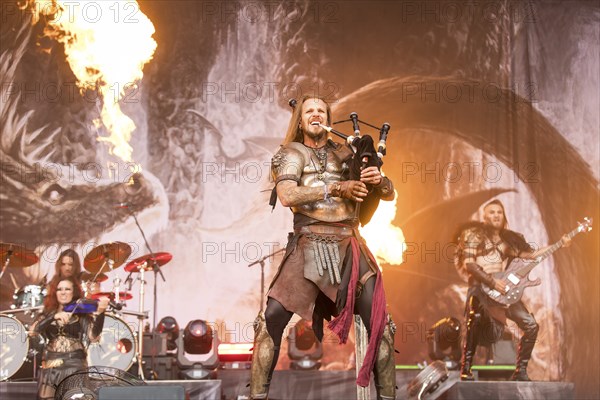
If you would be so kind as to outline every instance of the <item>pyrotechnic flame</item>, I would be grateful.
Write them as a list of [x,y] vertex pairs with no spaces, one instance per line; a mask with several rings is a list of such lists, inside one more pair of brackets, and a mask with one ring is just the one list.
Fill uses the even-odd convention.
[[129,143],[136,124],[122,112],[119,103],[125,95],[129,100],[136,101],[137,84],[143,77],[142,67],[152,58],[157,45],[152,36],[155,31],[153,24],[141,11],[136,1],[42,0],[34,0],[34,23],[41,13],[50,17],[45,33],[64,44],[67,60],[77,80],[77,84],[82,92],[92,89],[98,91],[101,104],[100,121],[111,136],[102,136],[97,140],[111,144],[108,151],[126,161],[132,161],[132,148]]
[[403,261],[403,253],[406,249],[404,236],[402,230],[391,223],[395,216],[396,212],[397,192],[395,191],[394,201],[381,201],[377,209],[370,222],[365,226],[360,228],[360,233],[366,241],[369,248],[376,258],[379,263],[386,263],[394,265],[400,265]]

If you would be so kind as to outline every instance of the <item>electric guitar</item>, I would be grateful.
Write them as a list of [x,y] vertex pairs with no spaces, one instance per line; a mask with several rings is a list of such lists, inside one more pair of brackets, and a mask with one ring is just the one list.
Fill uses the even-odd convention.
[[[505,271],[499,272],[492,274],[495,280],[502,280],[506,282],[506,293],[503,294],[495,289],[483,284],[482,289],[487,296],[498,303],[505,305],[512,305],[520,300],[526,287],[539,285],[541,281],[539,278],[535,280],[530,280],[528,276],[532,269],[534,268],[564,245],[562,238],[541,255],[534,260],[525,260],[519,259],[511,263]],[[566,235],[571,238],[582,232],[587,232],[591,231],[592,219],[585,217],[583,223],[578,222],[578,227]]]

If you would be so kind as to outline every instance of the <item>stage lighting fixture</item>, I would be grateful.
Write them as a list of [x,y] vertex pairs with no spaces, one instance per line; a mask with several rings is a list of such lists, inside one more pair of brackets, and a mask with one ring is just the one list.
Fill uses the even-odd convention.
[[218,346],[218,338],[216,333],[208,323],[203,320],[197,319],[189,322],[185,328],[176,339],[177,355],[177,359],[181,372],[180,374],[183,379],[206,379],[214,375],[214,370],[218,367],[219,363],[217,350]]
[[448,370],[457,369],[461,358],[461,325],[459,319],[452,317],[446,317],[435,323],[431,328],[427,330],[427,337],[429,357],[433,360],[440,360],[446,363]]
[[158,333],[166,334],[167,342],[167,350],[172,351],[176,349],[176,340],[179,336],[180,329],[178,324],[174,317],[168,316],[162,318],[157,325],[155,331]]
[[219,360],[223,369],[248,369],[251,367],[253,343],[220,343],[218,347],[218,354]]
[[288,337],[288,357],[293,361],[289,364],[291,369],[304,370],[315,370],[320,368],[321,364],[320,360],[323,354],[322,345],[317,339],[313,331],[304,320],[300,320],[290,331]]

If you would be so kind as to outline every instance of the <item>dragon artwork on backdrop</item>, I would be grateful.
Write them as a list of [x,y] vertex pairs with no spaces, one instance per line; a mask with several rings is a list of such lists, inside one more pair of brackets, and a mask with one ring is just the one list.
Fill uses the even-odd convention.
[[[383,169],[398,189],[398,210],[394,221],[409,241],[433,245],[450,241],[456,227],[471,218],[482,204],[498,195],[509,197],[530,209],[510,217],[526,227],[532,215],[539,217],[531,228],[550,241],[557,238],[586,213],[597,221],[598,181],[583,152],[558,117],[544,109],[534,96],[552,96],[512,87],[514,80],[545,76],[544,54],[530,46],[541,32],[549,32],[546,39],[569,51],[550,55],[565,68],[545,86],[562,94],[563,75],[585,70],[586,51],[597,52],[597,45],[572,41],[595,35],[599,12],[587,4],[570,8],[557,3],[545,8],[528,1],[539,25],[564,17],[570,32],[541,28],[501,13],[516,3],[501,0],[493,22],[463,18],[449,25],[408,17],[401,2],[380,2],[386,13],[366,2],[315,2],[299,0],[276,6],[268,23],[203,17],[201,2],[144,2],[145,11],[156,25],[158,51],[145,79],[149,170],[136,175],[133,186],[102,180],[92,185],[58,177],[24,182],[14,177],[14,168],[50,162],[61,167],[48,172],[54,174],[73,163],[95,162],[97,145],[85,126],[95,108],[88,104],[25,104],[13,95],[0,104],[2,136],[2,241],[44,243],[67,240],[87,240],[124,222],[125,217],[110,207],[116,201],[134,200],[149,210],[161,207],[163,196],[168,196],[170,232],[159,240],[188,243],[190,234],[231,236],[240,241],[264,231],[265,217],[271,225],[270,233],[286,226],[267,213],[268,193],[254,194],[269,187],[263,182],[234,193],[235,185],[213,187],[204,179],[206,161],[230,167],[245,161],[264,163],[273,155],[289,117],[286,92],[277,89],[273,102],[265,103],[206,97],[207,85],[217,82],[263,82],[292,83],[302,93],[316,92],[333,101],[333,113],[342,119],[354,110],[366,121],[388,122],[392,125]],[[536,317],[567,327],[558,334],[566,344],[558,355],[550,342],[537,345],[533,367],[541,378],[571,380],[582,387],[589,386],[598,370],[577,365],[598,342],[594,337],[577,338],[575,331],[593,332],[597,321],[588,317],[600,314],[597,301],[584,308],[587,299],[597,299],[596,281],[579,277],[598,277],[597,230],[580,242],[580,250],[569,249],[555,254],[556,271],[548,275],[561,293],[555,309],[547,310],[538,302],[533,311]],[[432,261],[413,256],[400,266],[383,265],[388,304],[395,319],[428,327],[439,317],[463,315],[465,289],[449,257]],[[69,76],[57,51],[34,53],[30,27],[2,31],[1,82],[20,82]],[[452,163],[497,163],[511,176],[491,184],[482,179],[441,182],[408,179],[407,166]],[[241,294],[234,306],[249,315],[255,313],[256,288],[235,288],[233,280],[224,279],[222,292]],[[465,87],[470,93],[452,101],[426,100],[422,88]],[[426,350],[417,336],[399,355],[406,364],[426,359]],[[576,113],[586,108],[574,106],[569,121],[590,119]],[[42,72],[32,69],[33,60],[44,60]],[[489,101],[488,83],[495,82],[494,101]],[[75,229],[61,229],[62,222],[67,220]],[[415,311],[415,301],[427,305]],[[476,15],[484,6],[473,5]],[[219,216],[210,211],[220,206]],[[47,121],[39,115],[53,114]],[[579,96],[569,93],[575,103]],[[326,349],[325,357],[335,357]]]
[[[164,225],[168,205],[162,184],[149,171],[141,171],[136,163],[115,163],[111,171],[100,155],[107,150],[96,139],[97,134],[92,123],[98,112],[96,102],[85,101],[74,84],[74,78],[65,61],[62,47],[40,34],[41,27],[30,23],[29,18],[17,18],[6,24],[1,33],[0,66],[1,95],[0,110],[1,152],[0,241],[24,246],[37,252],[45,266],[38,264],[25,268],[8,268],[12,279],[2,279],[1,307],[6,308],[11,300],[15,282],[18,287],[39,282],[45,274],[54,274],[47,268],[56,260],[56,248],[67,247],[80,248],[85,244],[99,244],[98,239],[120,240],[124,238],[111,238],[111,231],[131,222],[128,213],[115,207],[116,203],[128,202],[135,204],[142,219],[151,223],[152,232]],[[60,88],[70,87],[71,91],[49,99],[47,87]],[[35,93],[27,92],[28,84],[36,87]]]

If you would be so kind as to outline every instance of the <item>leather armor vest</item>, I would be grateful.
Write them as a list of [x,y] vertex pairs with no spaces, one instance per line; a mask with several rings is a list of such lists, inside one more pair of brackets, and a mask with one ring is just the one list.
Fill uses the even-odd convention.
[[[299,186],[310,187],[320,187],[347,179],[348,171],[347,162],[352,154],[346,147],[329,140],[326,145],[319,149],[312,149],[301,143],[293,142],[283,145],[272,159],[272,175],[276,185],[283,180],[292,180],[297,182]],[[355,203],[350,200],[336,197],[329,198],[298,206],[290,207],[294,213],[300,213],[315,219],[326,222],[339,222],[354,217],[355,211]]]

